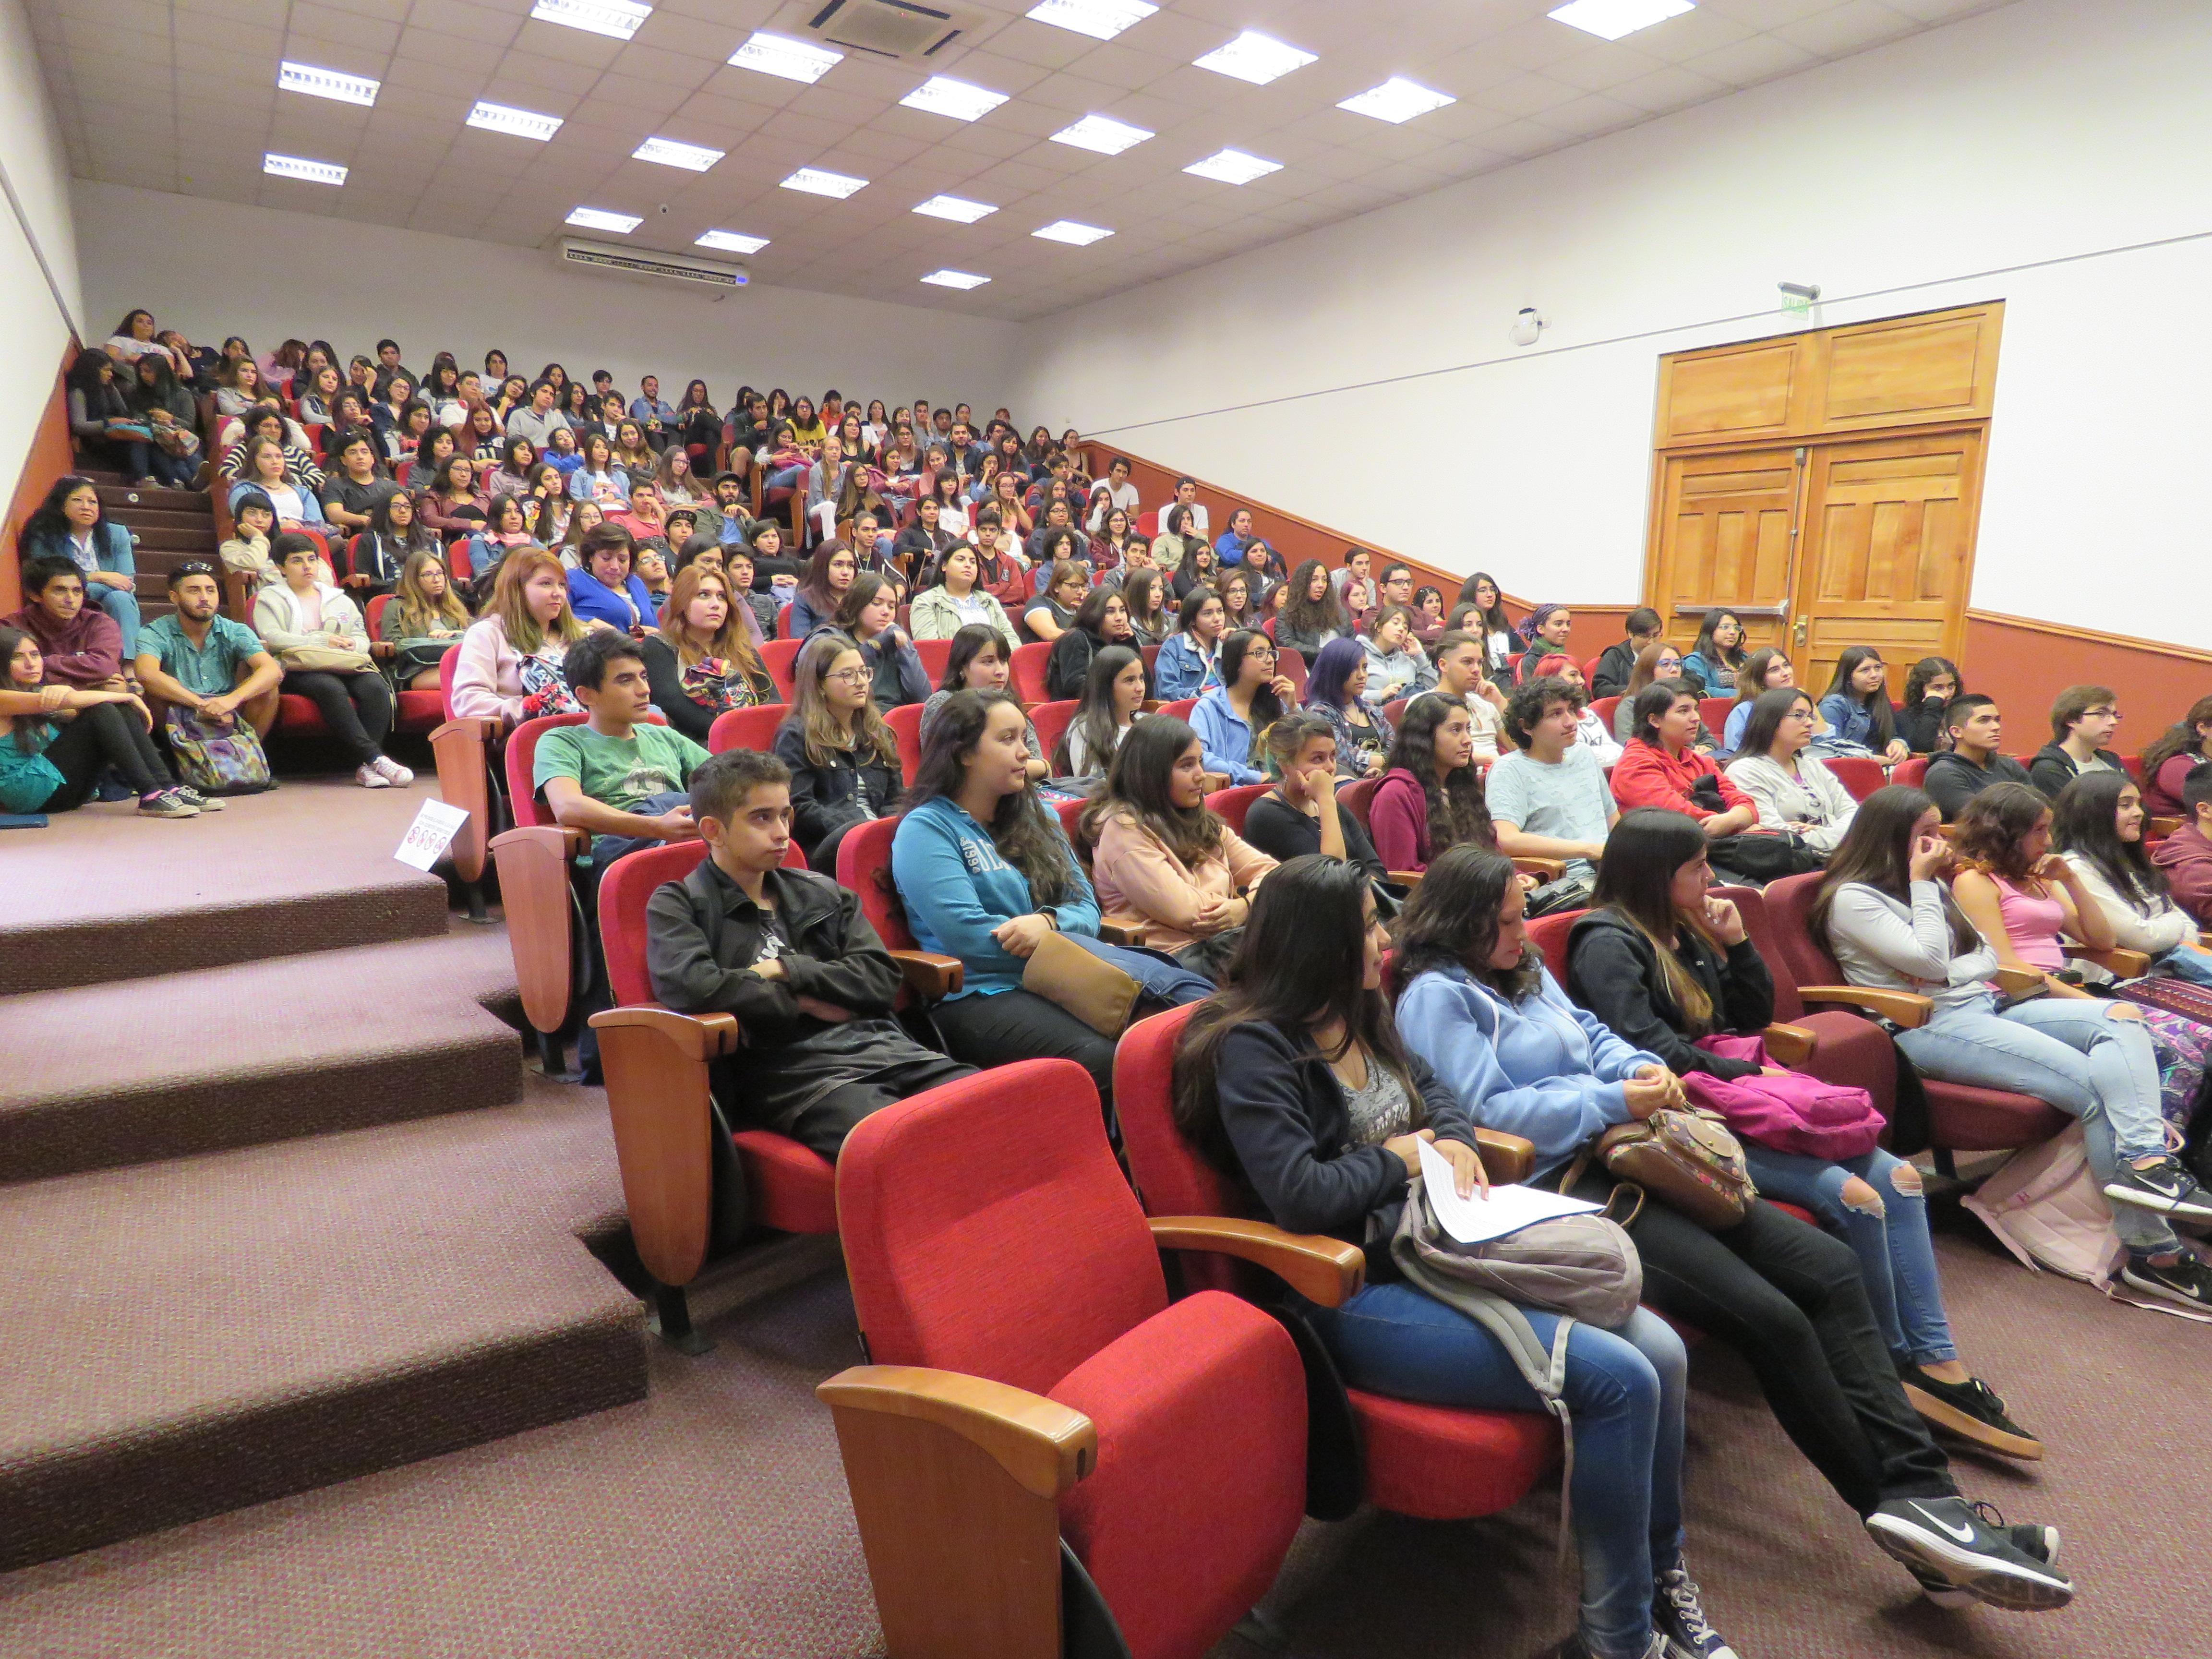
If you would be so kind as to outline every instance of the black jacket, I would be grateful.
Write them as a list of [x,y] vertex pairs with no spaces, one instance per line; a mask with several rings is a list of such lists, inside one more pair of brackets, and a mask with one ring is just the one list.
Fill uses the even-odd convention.
[[[2078,775],[2081,769],[2059,743],[2055,741],[2044,746],[2031,759],[2028,768],[2029,781],[2047,797],[2055,799],[2061,791]],[[2119,756],[2103,750],[2096,751],[2097,757],[2115,772],[2126,775]]]
[[[1354,1143],[1341,1085],[1308,1037],[1267,1023],[1241,1024],[1222,1039],[1216,1080],[1222,1127],[1266,1218],[1292,1232],[1325,1234],[1361,1245],[1367,1252],[1370,1281],[1397,1277],[1389,1250],[1410,1182],[1403,1161],[1383,1147]],[[1417,1055],[1408,1054],[1407,1063],[1425,1118],[1414,1127],[1434,1128],[1438,1137],[1475,1146],[1474,1121]]]
[[[1273,791],[1252,802],[1242,836],[1248,844],[1280,863],[1302,855],[1321,853],[1320,823],[1282,799],[1278,793]],[[1364,826],[1340,800],[1336,807],[1347,860],[1360,866],[1373,881],[1386,881],[1389,874]]]
[[[695,702],[684,690],[682,672],[675,649],[664,639],[653,634],[641,642],[641,649],[647,673],[650,698],[674,730],[704,746],[714,722],[721,711]],[[781,700],[771,678],[763,672],[757,676],[737,670],[750,687],[757,704],[769,704]]]
[[793,721],[787,720],[775,734],[772,751],[790,768],[794,836],[811,860],[827,838],[848,825],[888,814],[904,787],[897,760],[883,761],[870,750],[862,760],[851,750],[836,750],[830,765],[817,766],[808,757],[803,733]]
[[1082,628],[1070,626],[1052,643],[1045,665],[1046,691],[1049,699],[1061,701],[1080,699],[1096,653],[1105,647],[1105,641]]
[[1954,822],[1969,800],[1995,782],[2006,781],[2034,786],[2028,771],[2011,757],[2001,754],[1993,756],[1986,769],[1954,750],[1934,756],[1920,787],[1934,799],[1946,823]]
[[1926,698],[1916,706],[1906,706],[1897,717],[1898,735],[1905,738],[1912,753],[1931,755],[1940,752],[1944,733],[1942,715],[1947,706],[1946,699]]
[[[1659,1057],[1674,1073],[1700,1072],[1726,1079],[1748,1075],[1761,1069],[1754,1061],[1723,1058],[1698,1048],[1686,1033],[1681,1010],[1668,992],[1655,945],[1625,918],[1602,908],[1583,915],[1571,929],[1568,994],[1625,1040]],[[1685,928],[1678,930],[1678,958],[1702,984],[1712,1004],[1714,1030],[1731,1033],[1757,1033],[1772,1021],[1774,988],[1765,964],[1747,939],[1723,953],[1702,937]]]
[[1596,662],[1589,693],[1594,698],[1623,695],[1632,675],[1638,647],[1634,641],[1625,639],[1607,647]]

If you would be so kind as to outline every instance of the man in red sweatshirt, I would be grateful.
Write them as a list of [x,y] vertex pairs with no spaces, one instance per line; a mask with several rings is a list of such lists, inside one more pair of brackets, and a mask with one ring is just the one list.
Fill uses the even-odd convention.
[[2180,799],[2190,819],[2179,831],[2153,847],[2152,861],[2164,872],[2177,902],[2202,925],[2212,927],[2212,763],[2197,767],[2183,782]]

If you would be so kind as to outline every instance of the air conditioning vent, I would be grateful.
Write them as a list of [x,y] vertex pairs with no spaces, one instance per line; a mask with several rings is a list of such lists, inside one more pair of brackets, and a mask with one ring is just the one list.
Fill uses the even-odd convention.
[[746,267],[680,254],[643,253],[574,239],[562,239],[558,248],[559,263],[565,268],[589,270],[611,274],[680,282],[726,290],[745,287],[750,278]]
[[830,0],[806,24],[807,28],[829,45],[884,58],[919,63],[927,61],[976,30],[984,20],[981,11],[967,6],[919,3],[919,0]]

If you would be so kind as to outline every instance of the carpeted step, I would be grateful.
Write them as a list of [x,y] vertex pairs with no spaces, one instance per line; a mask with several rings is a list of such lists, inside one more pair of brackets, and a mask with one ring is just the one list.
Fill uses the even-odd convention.
[[185,526],[131,526],[137,541],[135,557],[141,571],[148,568],[149,555],[173,554],[187,556],[213,555],[219,544],[211,522],[203,518],[198,525]]
[[0,1049],[10,1060],[0,1075],[0,1182],[15,1182],[507,1103],[519,1097],[523,1070],[520,1036],[486,1005],[512,1007],[516,997],[511,953],[502,928],[455,922],[453,935],[17,996],[0,1001]]
[[[538,1081],[531,1104],[0,1188],[0,1243],[9,1254],[10,1288],[0,1312],[0,1570],[14,1569],[643,1398],[647,1385],[641,1310],[577,1239],[620,1209],[619,1189],[601,1097]],[[325,1074],[295,1085],[295,1097],[362,1086]],[[301,978],[291,988],[308,997],[341,987]]]
[[119,475],[84,474],[94,479],[99,497],[112,515],[126,518],[131,510],[140,507],[165,512],[197,512],[204,515],[212,512],[210,491],[204,489],[180,489],[122,483]]

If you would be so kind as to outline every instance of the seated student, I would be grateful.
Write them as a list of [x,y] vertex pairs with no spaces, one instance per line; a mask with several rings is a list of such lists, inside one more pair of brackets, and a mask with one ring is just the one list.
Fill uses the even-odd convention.
[[18,627],[0,623],[0,812],[52,814],[73,810],[92,798],[99,775],[112,767],[138,800],[139,813],[152,817],[189,817],[221,805],[174,782],[149,736],[152,718],[143,701],[125,689],[82,687],[46,682],[46,662],[38,639]]
[[1380,706],[1365,699],[1368,655],[1364,640],[1343,638],[1326,645],[1310,669],[1304,708],[1328,720],[1336,735],[1339,775],[1343,778],[1380,778],[1395,734],[1393,725]]
[[1941,656],[1920,659],[1908,672],[1901,713],[1898,716],[1899,729],[1913,755],[1932,755],[1947,750],[1950,745],[1943,714],[1951,700],[1966,690],[1956,665]]
[[1578,666],[1562,652],[1543,656],[1536,665],[1536,678],[1559,678],[1571,687],[1578,700],[1577,741],[1592,750],[1601,766],[1609,769],[1621,758],[1626,744],[1617,738],[1589,704],[1588,690]]
[[629,532],[617,524],[602,523],[587,531],[579,544],[580,566],[566,573],[570,602],[577,618],[586,626],[600,625],[638,637],[655,623],[650,595],[632,568],[635,544]]
[[851,587],[859,568],[857,556],[843,543],[832,538],[819,544],[811,556],[789,612],[787,637],[804,640],[823,628],[832,626],[839,606]]
[[[409,560],[417,553],[428,553],[445,562],[447,556],[444,542],[421,520],[412,497],[396,489],[374,501],[368,514],[368,528],[352,538],[346,549],[346,574],[338,583],[361,604],[378,594],[393,592]],[[490,559],[480,566],[472,561],[471,572],[481,575],[497,562]]]
[[1279,647],[1297,650],[1310,664],[1330,640],[1352,636],[1354,629],[1325,564],[1316,557],[1300,562],[1286,582],[1287,595],[1275,626],[1275,637]]
[[[1662,639],[1647,645],[1638,654],[1625,691],[1619,696],[1612,721],[1615,740],[1624,747],[1633,733],[1635,696],[1656,681],[1682,678],[1682,656],[1676,648]],[[1709,753],[1717,746],[1717,738],[1701,728],[1696,746]]]
[[2159,842],[2151,850],[2151,860],[2166,878],[2176,901],[2201,927],[2212,927],[2212,763],[2191,769],[2182,785],[2181,796],[2185,822],[2179,830]]
[[1437,673],[1413,634],[1413,613],[1404,605],[1388,603],[1368,620],[1368,632],[1361,636],[1367,672],[1360,697],[1376,708],[1434,687]]
[[[282,580],[282,574],[269,553],[270,538],[276,527],[275,508],[268,497],[258,490],[248,490],[240,496],[233,509],[234,535],[220,544],[219,557],[225,568],[246,574],[255,587]],[[334,574],[326,562],[319,575],[324,581],[335,583]]]
[[[465,541],[453,545],[459,550],[452,556],[466,562],[471,585],[479,592],[487,592],[498,564],[514,548],[528,545],[544,545],[532,530],[531,508],[517,498],[502,495],[491,498],[483,526]],[[646,577],[649,592],[653,591],[652,577],[640,565],[640,573]]]
[[855,642],[871,670],[871,694],[878,711],[906,704],[925,702],[932,690],[916,648],[896,623],[900,589],[880,574],[870,571],[857,577],[845,592],[832,625]]
[[1420,872],[1449,847],[1468,842],[1495,849],[1496,837],[1484,799],[1482,779],[1474,768],[1470,723],[1463,702],[1436,694],[1415,696],[1403,714],[1385,771],[1369,803],[1368,817],[1376,851],[1390,872]]
[[754,556],[749,544],[723,544],[701,533],[684,543],[672,571],[675,575],[694,565],[723,575],[738,621],[757,650],[774,633],[781,605],[774,592],[756,591]]
[[775,756],[740,749],[708,757],[690,773],[690,816],[709,853],[684,880],[663,883],[647,902],[647,955],[656,1000],[679,1012],[735,1014],[747,1039],[739,1053],[714,1062],[715,1097],[738,1114],[737,1126],[783,1133],[834,1161],[853,1127],[878,1109],[970,1073],[971,1068],[915,1042],[892,1014],[902,976],[853,894],[819,874],[782,868],[792,823],[788,769]]
[[1565,652],[1571,627],[1571,614],[1567,607],[1555,604],[1543,604],[1534,607],[1525,625],[1526,648],[1518,659],[1513,677],[1516,685],[1539,677],[1536,665],[1547,655]]
[[1485,652],[1482,640],[1474,633],[1456,629],[1445,631],[1436,640],[1434,657],[1438,676],[1435,691],[1464,703],[1470,718],[1470,738],[1475,759],[1488,761],[1498,759],[1505,696],[1485,674]]
[[385,666],[388,676],[398,689],[438,690],[443,658],[457,648],[473,619],[454,587],[441,553],[419,550],[410,555],[380,619],[380,642],[392,647]]
[[1641,606],[1626,616],[1625,624],[1626,637],[1607,647],[1597,661],[1589,690],[1594,698],[1624,695],[1640,653],[1662,637],[1664,623],[1656,610]]
[[1886,665],[1872,647],[1853,646],[1841,652],[1830,685],[1819,702],[1817,714],[1836,739],[1858,745],[1891,766],[1907,759],[1911,752],[1908,741],[1897,732],[1895,715],[1888,697]]
[[[1019,614],[1031,598],[1033,589],[1030,566],[1012,532],[1001,527],[995,514],[987,511],[979,516],[969,538],[976,551],[979,585],[1012,614]],[[1044,580],[1041,569],[1037,580]]]
[[[1358,870],[1331,859],[1299,858],[1264,884],[1238,953],[1233,985],[1193,1015],[1175,1057],[1174,1096],[1177,1127],[1212,1164],[1255,1194],[1263,1218],[1298,1233],[1323,1233],[1361,1244],[1369,1258],[1365,1285],[1340,1308],[1304,1310],[1348,1384],[1381,1395],[1480,1409],[1538,1410],[1542,1401],[1510,1350],[1486,1325],[1404,1281],[1389,1251],[1425,1140],[1447,1160],[1462,1195],[1487,1190],[1474,1140],[1479,1103],[1458,1097],[1396,1033],[1382,989],[1388,937]],[[1533,1307],[1517,1310],[1540,1348],[1559,1355],[1553,1371],[1575,1428],[1570,1510],[1582,1559],[1578,1629],[1559,1653],[1624,1659],[1730,1652],[1704,1618],[1698,1589],[1682,1564],[1681,1479],[1686,1359],[1680,1339],[1656,1315],[1638,1308],[1612,1330]]]
[[1223,683],[1201,694],[1189,721],[1204,744],[1205,770],[1238,786],[1265,781],[1265,733],[1295,701],[1295,689],[1287,677],[1276,672],[1277,655],[1273,642],[1256,629],[1237,629],[1224,637],[1219,660]]
[[1197,696],[1223,683],[1219,647],[1228,625],[1221,596],[1211,587],[1193,587],[1178,608],[1176,631],[1163,643],[1153,665],[1155,695],[1164,702]]
[[[919,722],[919,736],[926,748],[933,726],[952,697],[962,690],[1006,691],[1011,680],[1010,653],[996,631],[980,623],[965,625],[952,637],[940,686],[926,698]],[[1025,739],[1030,757],[1027,770],[1033,781],[1043,780],[1051,771],[1033,726],[1025,719]]]
[[704,746],[715,719],[727,710],[775,703],[779,695],[730,597],[730,580],[722,573],[696,562],[678,573],[654,633],[647,635],[641,646],[651,700],[674,729]]
[[1118,748],[1105,780],[1083,812],[1079,834],[1092,848],[1091,874],[1098,904],[1108,915],[1134,915],[1146,921],[1146,946],[1170,951],[1243,926],[1249,911],[1249,896],[1276,863],[1249,845],[1206,805],[1207,763],[1198,732],[1181,720],[1160,716],[1133,728]]
[[2212,758],[2212,695],[2194,702],[2182,719],[2154,739],[2144,750],[2140,761],[2143,779],[2143,806],[2150,816],[2188,817],[2182,801],[2182,785],[2190,773]]
[[515,435],[504,438],[498,447],[499,461],[483,481],[488,495],[510,495],[519,498],[530,494],[534,487],[532,477],[538,465],[538,447],[526,437]]
[[1441,589],[1432,585],[1423,585],[1415,589],[1413,607],[1415,638],[1431,655],[1437,640],[1449,629],[1444,597]]
[[269,498],[276,510],[279,525],[289,531],[311,527],[319,532],[327,531],[327,523],[314,492],[289,471],[283,448],[271,438],[258,436],[249,439],[242,447],[239,479],[229,487],[228,504],[234,512],[239,501],[249,490],[257,490]]
[[2080,878],[2081,891],[2102,913],[2119,947],[2142,951],[2153,957],[2152,972],[2212,986],[2212,954],[2201,947],[2196,920],[2176,902],[2166,878],[2146,850],[2143,838],[2148,819],[2142,791],[2126,775],[2096,769],[2067,785],[2053,805],[2052,844]]
[[17,541],[18,561],[26,567],[34,561],[58,556],[77,568],[88,605],[114,620],[125,656],[133,653],[140,622],[133,539],[125,526],[107,518],[94,481],[80,475],[69,473],[55,482],[39,507],[24,523]]
[[461,719],[498,719],[507,730],[526,719],[579,709],[561,669],[565,652],[587,631],[570,607],[565,570],[549,550],[527,547],[513,552],[501,564],[483,615],[464,634],[457,658],[451,700],[453,714]]
[[372,529],[372,513],[379,502],[402,491],[383,472],[374,436],[363,428],[338,434],[336,454],[329,458],[331,470],[325,473],[319,494],[325,518],[333,527],[333,535],[353,537]]
[[943,555],[935,569],[939,580],[919,587],[909,607],[909,622],[916,640],[950,639],[969,623],[988,626],[999,634],[1010,653],[1020,641],[999,599],[981,587],[976,550],[957,543]]
[[489,500],[477,483],[477,464],[468,455],[457,453],[435,461],[424,477],[420,463],[409,477],[416,494],[417,514],[423,524],[448,543],[465,538],[482,531],[489,517]]
[[[1723,1058],[1696,1045],[1708,1035],[1756,1035],[1773,1019],[1772,981],[1734,903],[1707,892],[1713,878],[1703,837],[1692,820],[1663,809],[1638,808],[1623,814],[1612,836],[1589,911],[1575,923],[1570,939],[1569,995],[1612,1031],[1677,1073],[1702,1073],[1727,1080],[1759,1071],[1755,1060]],[[1961,1364],[1942,1302],[1919,1170],[1877,1146],[1837,1161],[1765,1146],[1735,1125],[1758,1191],[1811,1209],[1825,1231],[1852,1245],[1875,1314],[1909,1401],[1924,1419],[2005,1455],[2039,1458],[2041,1444],[2008,1418],[2002,1401]]]
[[1740,750],[1724,774],[1756,806],[1758,830],[1796,835],[1806,848],[1823,855],[1832,853],[1848,830],[1858,803],[1808,747],[1817,719],[1809,694],[1802,690],[1786,689],[1763,693],[1755,700]]
[[51,556],[30,561],[19,572],[25,605],[3,621],[33,636],[40,646],[44,663],[42,678],[45,684],[125,690],[121,631],[115,619],[90,601],[82,571],[68,558]]
[[1085,567],[1066,558],[1056,558],[1042,571],[1041,590],[1023,607],[1019,622],[1025,642],[1056,643],[1074,623],[1080,607],[1094,591]]
[[939,525],[939,507],[933,498],[925,497],[917,505],[917,517],[900,531],[894,542],[893,553],[913,580],[961,538]]
[[1093,657],[1079,702],[1051,758],[1050,775],[1068,779],[1103,778],[1115,750],[1136,721],[1143,717],[1142,707],[1149,689],[1143,659],[1134,648],[1126,646],[1109,646]]
[[1265,617],[1255,602],[1252,581],[1242,567],[1221,570],[1214,585],[1224,605],[1224,633],[1235,629],[1260,627]]
[[356,763],[355,781],[363,787],[380,788],[411,784],[414,773],[380,752],[393,715],[393,693],[374,663],[365,623],[352,599],[318,578],[319,552],[308,537],[288,531],[276,537],[271,550],[284,579],[258,590],[253,603],[254,629],[284,669],[283,689],[312,701],[338,744]]
[[[1711,757],[1698,752],[1692,745],[1698,726],[1698,700],[1680,682],[1656,683],[1638,696],[1635,717],[1636,733],[1610,775],[1613,795],[1622,807],[1657,806],[1684,812],[1698,821],[1709,839],[1747,831],[1759,823],[1759,808],[1730,778],[1720,772]],[[1712,793],[1700,782],[1711,778],[1721,804],[1717,810],[1711,803]]]
[[2039,750],[2029,763],[2029,781],[2051,800],[2075,778],[2102,770],[2125,775],[2125,769],[2118,755],[2106,747],[2116,733],[2122,718],[2114,692],[2104,686],[2075,685],[2064,689],[2055,700],[2050,717],[2054,740]]
[[1715,696],[1735,690],[1737,674],[1747,660],[1744,630],[1739,617],[1726,607],[1714,606],[1705,613],[1691,653],[1683,659],[1681,675],[1701,696]]
[[1039,799],[1030,778],[1025,720],[1018,705],[1004,692],[964,690],[949,699],[929,732],[911,795],[893,839],[892,874],[910,927],[921,949],[952,955],[964,964],[963,988],[934,1006],[933,1017],[952,1056],[982,1067],[1032,1058],[1071,1058],[1089,1072],[1110,1111],[1115,1044],[1082,1019],[1022,984],[1025,964],[1048,931],[1097,937],[1100,909],[1055,815]]
[[1484,781],[1486,799],[1499,851],[1510,856],[1565,860],[1568,876],[1591,877],[1617,813],[1614,799],[1594,751],[1576,739],[1580,708],[1577,693],[1565,681],[1539,678],[1516,688],[1508,703],[1504,722],[1507,736],[1517,747],[1490,767]]
[[1178,605],[1197,587],[1214,588],[1222,578],[1221,568],[1211,544],[1194,538],[1180,567],[1175,571],[1169,586],[1170,595],[1174,604]]
[[1980,693],[1961,693],[1948,704],[1942,718],[1950,748],[1931,758],[1922,784],[1948,823],[1954,820],[1975,795],[1997,781],[2032,785],[2031,776],[2020,763],[2000,751],[2002,737],[2002,716],[1994,699]]
[[2168,1152],[2160,1110],[2159,1060],[2149,1033],[2133,1003],[2044,997],[2000,1007],[1993,979],[1999,960],[1940,879],[1954,863],[1934,801],[1919,790],[1890,785],[1869,797],[1832,858],[1811,920],[1850,984],[1908,991],[1933,999],[1933,1011],[1924,1025],[1895,1033],[1896,1044],[1924,1077],[2027,1093],[2082,1121],[2088,1166],[2112,1207],[2112,1225],[2127,1253],[2120,1277],[2136,1290],[2202,1310],[2212,1310],[2212,1272],[2180,1244],[2166,1218],[2212,1218],[2212,1200]]
[[871,671],[864,653],[849,637],[827,630],[811,636],[794,663],[793,705],[774,738],[774,751],[791,770],[795,833],[813,869],[834,876],[837,847],[850,827],[890,813],[904,785],[896,737],[884,722],[870,693]]
[[1274,788],[1250,805],[1243,833],[1249,844],[1280,863],[1316,853],[1351,862],[1391,895],[1394,905],[1398,889],[1387,887],[1387,869],[1358,819],[1339,800],[1335,729],[1325,717],[1308,710],[1293,710],[1269,728],[1266,742],[1279,780]]
[[[1725,720],[1720,746],[1723,754],[1733,756],[1741,745],[1742,735],[1749,719],[1752,702],[1764,691],[1795,687],[1794,665],[1785,653],[1777,647],[1763,647],[1750,653],[1736,673],[1735,687],[1736,700]],[[1824,721],[1820,730],[1827,729]]]
[[[1751,1365],[1781,1425],[1881,1547],[1939,1596],[1961,1590],[1997,1607],[2027,1612],[2065,1604],[2072,1583],[2047,1562],[2046,1534],[1999,1530],[1958,1494],[1947,1459],[1905,1398],[1850,1246],[1755,1199],[1740,1224],[1713,1232],[1662,1204],[1646,1200],[1626,1224],[1644,1265],[1644,1304],[1732,1347]],[[1528,1138],[1537,1149],[1533,1185],[1554,1187],[1594,1134],[1683,1102],[1681,1082],[1654,1054],[1638,1048],[1568,1000],[1528,939],[1521,890],[1508,860],[1475,847],[1459,847],[1442,855],[1406,904],[1390,973],[1403,1039],[1489,1126]],[[1594,1164],[1568,1190],[1594,1202],[1611,1200],[1617,1180]]]
[[167,591],[175,610],[142,629],[134,668],[158,728],[166,731],[172,709],[211,733],[228,732],[241,714],[258,735],[264,735],[276,720],[283,670],[251,629],[218,613],[222,592],[214,565],[196,558],[179,564],[170,574]]
[[1107,586],[1091,590],[1083,596],[1066,626],[1053,641],[1045,665],[1046,693],[1049,700],[1065,700],[1079,697],[1088,679],[1091,665],[1098,653],[1112,645],[1133,646],[1135,640],[1127,599],[1120,587]]
[[592,501],[610,515],[628,507],[633,484],[627,473],[611,465],[611,447],[606,437],[595,432],[586,434],[579,444],[580,462],[568,473],[568,493],[573,501]]

